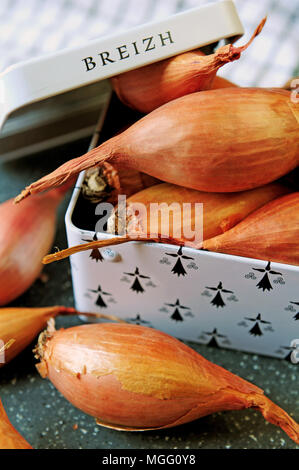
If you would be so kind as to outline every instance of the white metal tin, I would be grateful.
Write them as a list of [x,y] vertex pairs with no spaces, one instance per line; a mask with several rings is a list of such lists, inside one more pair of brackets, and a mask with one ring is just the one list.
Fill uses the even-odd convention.
[[[80,311],[91,311],[115,314],[124,319],[133,323],[148,325],[185,340],[276,357],[297,360],[299,343],[299,267],[253,259],[207,252],[165,244],[131,242],[127,244],[101,250],[103,261],[97,261],[90,257],[90,252],[84,252],[73,255],[70,259],[76,308]],[[94,233],[75,227],[72,222],[72,214],[76,204],[84,174],[80,174],[66,216],[66,227],[69,246],[77,245],[93,239]],[[110,235],[97,233],[97,239],[109,238]]]
[[[246,258],[207,252],[165,244],[130,242],[130,243],[100,250],[102,258],[90,256],[91,252],[84,252],[73,255],[70,259],[76,308],[81,311],[95,311],[115,314],[133,323],[142,324],[157,328],[182,339],[286,359],[299,363],[299,291],[299,267]],[[84,173],[80,175],[66,214],[66,227],[69,246],[77,245],[93,239],[95,233],[75,226],[71,220],[80,192],[80,187],[84,178]],[[188,13],[182,16],[182,27],[185,32],[193,29],[197,19]],[[97,233],[97,239],[110,238],[107,234]],[[208,30],[213,23],[214,18],[206,19]],[[156,30],[151,24],[150,31],[161,31],[161,22]],[[226,2],[221,8],[232,8]],[[181,50],[187,49],[185,42]],[[115,47],[112,41],[109,47]]]

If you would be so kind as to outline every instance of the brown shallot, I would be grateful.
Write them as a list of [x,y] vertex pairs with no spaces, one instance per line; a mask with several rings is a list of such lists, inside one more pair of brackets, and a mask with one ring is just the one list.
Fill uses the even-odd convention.
[[0,399],[0,449],[32,449],[31,445],[24,439],[21,435],[13,426],[9,420],[2,403]]
[[275,180],[295,168],[299,162],[299,105],[290,101],[290,92],[283,90],[248,88],[239,87],[205,91],[181,97],[162,106],[138,121],[122,133],[110,139],[81,157],[68,161],[53,172],[27,187],[16,199],[16,203],[33,193],[37,193],[60,185],[79,172],[107,161],[111,164],[119,164],[145,173],[167,182],[207,192],[234,192],[254,188]]
[[[59,251],[45,257],[42,261],[46,264],[63,259],[75,253],[102,246],[117,244],[135,239],[152,241],[155,237],[158,241],[200,248],[202,239],[205,240],[227,231],[241,221],[252,212],[272,200],[289,192],[288,188],[278,183],[272,183],[259,188],[238,193],[206,193],[166,183],[161,183],[135,194],[127,199],[127,218],[123,219],[118,217],[118,210],[108,219],[108,229],[112,232],[122,233],[126,230],[126,237],[90,242]],[[199,219],[201,214],[196,209],[196,203],[202,203],[202,228]],[[190,204],[190,210],[185,211],[183,207],[186,203]],[[161,210],[152,210],[153,205],[159,205]],[[191,235],[195,234],[198,238],[188,238],[188,230]],[[140,210],[140,203],[142,207],[147,210]],[[199,229],[200,233],[194,233]]]
[[299,191],[276,199],[270,202],[251,214],[236,226],[224,233],[208,240],[204,241],[203,248],[210,251],[266,260],[294,265],[299,265]]
[[228,63],[239,59],[242,53],[252,42],[257,35],[261,32],[266,21],[265,17],[255,31],[249,42],[245,46],[237,47],[231,44],[219,48],[214,54],[206,55],[201,50],[196,50],[188,52],[136,69],[121,74],[111,78],[112,85],[121,101],[128,106],[144,113],[148,113],[168,102],[185,95],[196,92],[210,89],[215,87],[220,88],[228,84],[223,80],[215,80],[216,73],[222,66]]
[[0,305],[6,305],[26,291],[38,277],[42,269],[41,259],[48,251],[53,243],[56,227],[56,209],[69,188],[69,184],[64,187],[60,188],[46,194],[40,195],[36,198],[26,201],[23,207],[14,204],[12,199],[0,204]]
[[152,328],[129,324],[101,323],[103,324],[86,325],[55,331],[54,325],[50,324],[49,329],[40,336],[35,356],[41,360],[37,367],[42,377],[48,377],[57,389],[75,406],[96,418],[98,424],[118,430],[136,431],[168,428],[182,424],[219,411],[253,408],[261,412],[266,420],[282,428],[294,442],[299,443],[299,425],[284,411],[266,397],[261,389],[219,366],[210,362],[189,347],[173,337]]
[[[177,228],[188,228],[192,233],[196,228],[198,214],[196,210],[196,204],[202,204],[203,218],[202,236],[204,240],[215,236],[228,230],[245,218],[250,213],[273,199],[291,191],[280,183],[273,183],[251,190],[235,193],[210,193],[198,191],[167,183],[162,183],[143,190],[127,198],[127,228],[130,226],[130,235],[141,233],[150,235],[152,233],[172,240],[177,244],[188,244],[188,240],[181,229],[176,237]],[[108,222],[108,228],[111,227],[111,233],[115,233],[113,229],[117,228],[119,233],[126,229],[122,224],[123,220],[118,217],[117,208]],[[185,211],[185,204],[189,204],[190,211]]]
[[110,315],[79,312],[72,308],[61,306],[50,306],[52,307],[29,308],[21,308],[13,307],[0,309],[0,341],[3,346],[0,349],[1,358],[0,367],[6,364],[19,354],[24,349],[28,346],[46,325],[48,320],[59,315],[80,315],[91,316],[94,318],[103,318],[115,321],[120,321],[117,317]]

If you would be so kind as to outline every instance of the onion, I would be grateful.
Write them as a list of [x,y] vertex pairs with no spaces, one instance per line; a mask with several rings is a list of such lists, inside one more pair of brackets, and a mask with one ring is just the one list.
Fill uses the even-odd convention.
[[37,366],[42,377],[48,377],[57,389],[75,406],[96,418],[98,424],[118,430],[146,430],[167,428],[185,423],[218,411],[251,408],[258,409],[268,421],[282,428],[295,442],[299,444],[299,426],[290,416],[266,397],[261,389],[226,370],[210,362],[181,342],[166,334],[154,329],[137,325],[105,323],[79,326],[56,332],[52,323],[46,332],[40,335],[36,353],[41,362]]
[[38,277],[42,269],[41,259],[48,251],[53,243],[56,227],[56,209],[69,188],[69,184],[64,187],[24,202],[24,206],[20,206],[14,205],[12,199],[0,204],[0,305],[6,305],[26,291]]
[[213,88],[214,86],[222,88],[222,84],[227,85],[225,81],[221,81],[214,82],[217,71],[225,64],[236,60],[240,58],[241,54],[252,42],[257,35],[261,32],[266,21],[265,17],[256,29],[250,41],[244,46],[240,47],[236,47],[231,44],[220,47],[214,54],[206,55],[201,50],[196,50],[184,53],[119,75],[111,78],[111,82],[114,89],[121,101],[128,106],[144,113],[148,113],[168,102],[175,99],[188,94]]
[[119,164],[143,172],[167,182],[203,191],[214,192],[234,192],[254,188],[275,180],[295,168],[299,162],[299,104],[291,103],[289,91],[237,87],[206,91],[192,94],[170,102],[144,117],[123,132],[82,156],[67,162],[53,172],[27,187],[16,199],[17,203],[30,194],[39,192],[60,185],[79,172],[107,161],[112,164]]
[[268,203],[250,215],[237,225],[225,233],[216,237],[206,240],[203,244],[203,248],[212,251],[254,258],[295,265],[299,265],[299,191],[276,199]]
[[13,426],[10,422],[3,406],[3,405],[0,399],[0,449],[32,449],[31,445],[25,440]]
[[0,309],[0,339],[3,345],[0,349],[1,359],[4,357],[4,361],[0,360],[0,367],[8,363],[24,349],[28,346],[46,325],[48,320],[59,315],[82,315],[108,319],[116,321],[121,321],[117,317],[103,314],[94,314],[78,312],[74,308],[70,308],[62,306],[54,306],[52,307],[30,308],[4,308]]

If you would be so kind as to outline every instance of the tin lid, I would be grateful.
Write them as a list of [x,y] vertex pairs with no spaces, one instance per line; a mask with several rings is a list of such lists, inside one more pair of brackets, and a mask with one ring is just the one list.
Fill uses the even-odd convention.
[[91,41],[80,47],[64,50],[41,58],[19,63],[8,68],[0,77],[0,154],[1,160],[22,156],[90,134],[101,108],[107,100],[110,94],[107,78],[193,49],[217,43],[222,39],[233,42],[244,34],[244,30],[232,0],[224,0],[180,13],[162,21],[149,23],[124,32]]

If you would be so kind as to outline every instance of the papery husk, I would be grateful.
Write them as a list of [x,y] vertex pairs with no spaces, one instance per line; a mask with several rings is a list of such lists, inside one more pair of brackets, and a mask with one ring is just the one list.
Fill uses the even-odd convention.
[[236,226],[223,234],[203,242],[203,248],[210,251],[223,253],[270,261],[295,265],[299,265],[299,191],[276,199],[270,202],[251,214]]
[[37,367],[42,377],[48,377],[57,389],[75,406],[96,418],[98,424],[115,429],[131,431],[161,429],[180,425],[218,411],[251,408],[259,410],[268,421],[282,428],[295,442],[299,442],[299,426],[289,415],[265,397],[261,389],[226,370],[208,361],[186,345],[166,334],[154,329],[137,325],[105,324],[85,325],[55,332],[52,328],[49,334],[40,337],[40,343],[36,350],[40,362]]
[[117,204],[119,195],[125,195],[128,197],[150,186],[157,184],[159,180],[153,177],[132,169],[124,168],[118,165],[113,166],[106,162],[99,166],[94,167],[87,170],[82,185],[82,193],[83,197],[93,204],[97,204],[101,202],[108,202],[114,205]]
[[[127,226],[122,225],[123,220],[118,218],[117,207],[108,222],[108,229],[111,228],[110,233],[115,233],[114,226],[117,233],[125,233],[130,226],[130,235],[141,233],[149,235],[153,234],[173,240],[178,244],[188,244],[188,240],[182,231],[184,226],[193,232],[196,228],[196,219],[198,215],[195,209],[195,204],[202,203],[203,216],[202,239],[205,240],[220,234],[230,229],[252,212],[273,199],[290,192],[288,188],[278,183],[273,183],[252,190],[235,193],[206,193],[167,183],[160,183],[137,193],[127,199],[127,208],[130,213],[127,218]],[[152,204],[168,205],[161,217],[150,209]],[[179,222],[180,232],[179,237],[176,236],[176,222]],[[145,205],[146,213],[138,210],[139,204]],[[184,204],[190,204],[190,213],[184,210]],[[173,209],[168,212],[169,207]]]
[[299,162],[299,106],[290,101],[290,92],[283,90],[248,88],[226,88],[196,93],[179,98],[164,105],[138,121],[121,134],[114,137],[81,157],[69,161],[50,174],[29,186],[16,198],[16,203],[30,195],[60,185],[79,172],[107,161],[113,165],[117,164],[143,172],[163,181],[207,192],[235,192],[258,187],[275,180],[295,168]]
[[28,346],[46,325],[50,318],[53,318],[59,315],[79,315],[92,316],[95,318],[103,318],[115,321],[122,321],[115,316],[96,313],[87,313],[79,312],[73,308],[61,306],[50,306],[52,307],[29,308],[12,307],[0,309],[0,339],[3,345],[3,351],[0,350],[2,360],[3,357],[5,361],[0,361],[0,368],[9,362]]
[[100,166],[89,168],[86,172],[85,177],[82,183],[81,192],[82,190],[82,196],[90,202],[94,204],[101,202],[110,202],[114,205],[117,201],[117,195],[121,192],[120,185],[119,176],[117,170],[113,166],[106,162]]
[[196,50],[188,52],[130,71],[121,74],[110,79],[113,87],[119,98],[125,105],[144,113],[148,113],[168,102],[175,99],[188,94],[200,91],[208,90],[215,86],[222,84],[218,80],[215,84],[214,80],[217,72],[223,65],[239,59],[242,53],[252,42],[255,37],[261,32],[266,21],[265,17],[255,31],[251,39],[245,46],[237,47],[231,44],[220,47],[214,54],[206,55],[201,50]]
[[32,447],[21,435],[13,426],[9,420],[2,403],[0,399],[0,449],[32,449]]

